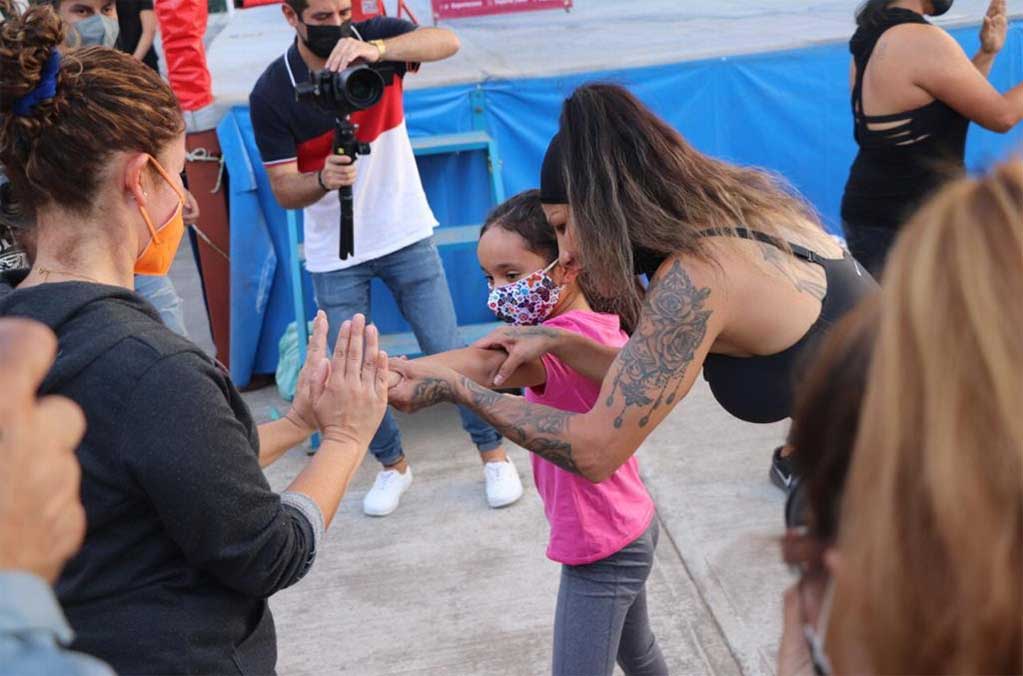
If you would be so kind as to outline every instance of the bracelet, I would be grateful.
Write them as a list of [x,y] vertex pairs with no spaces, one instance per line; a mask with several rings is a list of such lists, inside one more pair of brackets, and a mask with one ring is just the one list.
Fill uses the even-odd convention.
[[378,62],[383,60],[383,58],[387,51],[386,46],[384,40],[378,40],[370,40],[369,43],[376,47],[379,51]]
[[319,185],[324,192],[330,192],[330,190],[324,183],[322,179],[322,169],[316,172],[317,181]]

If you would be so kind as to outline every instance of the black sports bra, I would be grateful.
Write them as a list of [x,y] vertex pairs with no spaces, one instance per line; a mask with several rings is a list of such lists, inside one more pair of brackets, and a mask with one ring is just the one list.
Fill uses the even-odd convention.
[[[803,246],[787,243],[792,254],[798,258],[821,266],[825,271],[826,291],[818,318],[797,342],[783,351],[767,356],[739,357],[710,353],[704,361],[703,372],[717,401],[731,414],[747,422],[760,423],[775,422],[791,416],[793,392],[801,366],[815,350],[820,339],[832,325],[848,312],[864,297],[879,288],[873,278],[846,251],[841,259],[824,258]],[[731,230],[705,230],[701,236],[733,236],[761,242],[784,249],[783,241],[765,233],[745,228]],[[651,276],[666,258],[638,251],[635,255],[638,269]]]

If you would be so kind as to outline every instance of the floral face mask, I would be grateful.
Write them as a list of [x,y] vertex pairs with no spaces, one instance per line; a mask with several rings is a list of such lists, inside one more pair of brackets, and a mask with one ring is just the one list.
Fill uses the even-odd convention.
[[545,268],[534,272],[519,280],[503,286],[491,288],[488,301],[488,306],[500,320],[520,326],[540,324],[548,318],[558,303],[562,287],[550,277],[549,272],[559,261],[555,260]]

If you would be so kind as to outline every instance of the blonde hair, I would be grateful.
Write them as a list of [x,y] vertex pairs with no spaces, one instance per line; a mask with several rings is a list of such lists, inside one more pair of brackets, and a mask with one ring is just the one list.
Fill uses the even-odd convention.
[[980,179],[962,179],[947,187],[909,222],[891,254],[885,278],[878,341],[870,371],[851,472],[842,508],[839,548],[844,565],[838,577],[828,648],[840,673],[862,668],[881,674],[970,673],[1023,673],[1023,352],[1023,161],[1013,160]]

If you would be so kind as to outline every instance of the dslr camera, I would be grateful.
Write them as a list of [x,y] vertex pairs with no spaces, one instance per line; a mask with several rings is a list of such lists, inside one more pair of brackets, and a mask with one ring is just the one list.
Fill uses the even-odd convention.
[[[383,96],[385,88],[393,82],[395,73],[395,64],[385,62],[371,65],[361,64],[336,72],[324,70],[311,73],[309,81],[296,85],[295,94],[297,102],[316,105],[327,112],[335,115],[336,121],[332,154],[348,156],[354,162],[358,156],[371,153],[369,144],[359,141],[356,136],[357,127],[348,119],[351,113],[369,108],[378,103]],[[354,216],[353,193],[351,186],[344,186],[338,190],[341,212],[340,223],[339,256],[342,261],[354,254]]]
[[385,88],[392,83],[395,72],[394,64],[385,62],[377,64],[359,64],[337,72],[323,70],[311,73],[309,81],[296,85],[296,98],[299,102],[316,105],[328,112],[336,114],[338,118],[345,118],[353,112],[369,108],[379,102],[383,95]]

